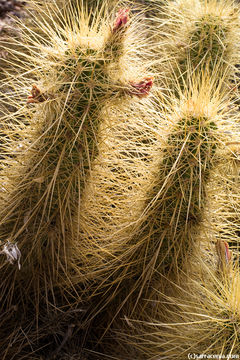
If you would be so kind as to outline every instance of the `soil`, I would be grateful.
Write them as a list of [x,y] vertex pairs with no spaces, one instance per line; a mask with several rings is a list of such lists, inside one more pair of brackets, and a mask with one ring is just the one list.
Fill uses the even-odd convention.
[[26,13],[25,8],[26,2],[24,1],[10,0],[0,0],[0,59],[4,57],[4,59],[8,57],[8,52],[4,49],[4,45],[3,45],[7,38],[13,36],[17,35],[18,31],[16,26],[15,23],[17,18],[22,18],[26,17]]
[[21,17],[23,7],[24,7],[26,3],[25,1],[9,0],[0,0],[0,18],[3,19],[12,15],[19,17]]

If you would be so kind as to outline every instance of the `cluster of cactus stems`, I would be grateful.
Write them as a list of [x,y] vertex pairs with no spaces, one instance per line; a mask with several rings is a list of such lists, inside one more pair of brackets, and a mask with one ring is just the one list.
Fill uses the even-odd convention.
[[[0,85],[2,110],[1,121],[0,201],[1,277],[0,352],[4,359],[40,358],[48,352],[49,358],[82,358],[82,349],[85,345],[84,356],[99,359],[111,357],[121,360],[185,359],[189,353],[226,355],[239,353],[240,275],[236,259],[239,255],[239,149],[238,136],[239,112],[234,103],[237,96],[235,66],[239,61],[239,9],[231,1],[215,0],[169,1],[162,7],[161,0],[153,0],[157,18],[150,19],[150,28],[145,28],[140,16],[131,14],[130,8],[117,1],[115,9],[108,1],[90,11],[82,1],[69,7],[38,5],[31,1],[36,15],[33,28],[22,25],[21,43],[16,40],[17,48],[12,47],[12,61],[6,60],[7,77]],[[17,110],[7,112],[7,106],[13,106]],[[152,34],[148,43],[146,34]]]
[[[173,87],[174,95],[181,99],[182,90],[191,86],[192,80],[196,75],[201,90],[193,101],[190,90],[186,102],[191,104],[177,122],[166,143],[160,167],[162,171],[152,202],[152,209],[156,209],[146,221],[145,238],[148,244],[152,243],[151,270],[147,280],[147,295],[142,299],[138,297],[128,302],[122,312],[113,327],[113,337],[119,339],[119,350],[124,359],[136,358],[140,359],[185,359],[189,354],[226,355],[239,353],[239,270],[233,266],[233,258],[228,243],[235,249],[234,255],[239,257],[238,249],[239,227],[238,184],[237,145],[236,136],[239,131],[235,125],[240,122],[237,107],[225,100],[220,100],[224,92],[225,85],[234,81],[234,66],[238,60],[237,44],[234,40],[239,30],[238,10],[234,4],[211,1],[201,3],[194,0],[192,9],[186,1],[169,2],[166,12],[170,20],[170,31],[174,32],[171,43],[164,32],[163,36],[167,51],[175,49],[169,53],[170,61],[166,65],[171,69],[175,69],[175,78],[170,79],[172,85],[178,78],[178,85]],[[185,38],[185,43],[178,52],[178,35]],[[188,32],[177,31],[177,26],[181,27],[184,20]],[[236,24],[230,24],[230,14],[235,14]],[[227,147],[231,144],[236,147],[232,150]],[[206,77],[210,81],[208,86],[205,82]],[[208,92],[207,88],[212,86],[212,91]],[[217,247],[211,245],[214,239]],[[193,256],[195,249],[198,255]]]

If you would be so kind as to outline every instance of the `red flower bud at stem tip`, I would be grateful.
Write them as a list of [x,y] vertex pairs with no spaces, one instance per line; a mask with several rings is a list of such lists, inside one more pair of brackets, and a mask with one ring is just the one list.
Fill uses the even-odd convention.
[[44,95],[45,94],[41,94],[41,92],[39,88],[34,84],[32,87],[31,94],[32,95],[28,96],[27,103],[39,103],[43,102],[48,99],[48,96]]
[[130,82],[130,87],[131,85],[132,89],[129,89],[128,92],[130,95],[134,95],[140,97],[138,98],[142,98],[148,96],[152,87],[154,78],[152,77],[147,77],[142,80],[143,81],[137,82]]
[[112,31],[114,33],[115,33],[125,26],[127,23],[129,19],[129,17],[128,17],[130,9],[120,9],[117,14],[116,17]]

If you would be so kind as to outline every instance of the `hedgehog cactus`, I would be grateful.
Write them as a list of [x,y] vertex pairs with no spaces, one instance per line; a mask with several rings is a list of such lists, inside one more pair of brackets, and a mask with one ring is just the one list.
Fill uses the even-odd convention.
[[[170,360],[174,357],[183,360],[190,354],[193,358],[195,354],[204,354],[209,357],[215,354],[221,354],[225,356],[232,354],[233,358],[239,354],[239,326],[240,322],[239,313],[240,300],[239,296],[240,286],[239,270],[232,267],[230,272],[220,277],[213,264],[209,265],[209,259],[204,263],[201,258],[202,252],[192,258],[192,262],[189,266],[189,271],[188,275],[182,273],[181,286],[177,285],[172,282],[165,284],[167,288],[171,290],[164,294],[157,289],[153,290],[150,296],[142,301],[142,306],[135,314],[140,317],[136,318],[132,315],[125,317],[125,324],[114,333],[114,338],[119,337],[119,344],[126,346],[124,359],[128,359],[128,351],[135,350],[135,358],[140,359],[164,358]],[[124,354],[123,346],[120,351]],[[209,253],[213,251],[208,249]]]
[[220,143],[222,122],[217,114],[221,102],[219,96],[213,89],[215,85],[210,85],[207,78],[203,82],[197,77],[190,90],[181,95],[178,105],[171,106],[167,113],[169,134],[165,146],[161,151],[160,160],[158,166],[158,172],[149,195],[150,202],[147,206],[148,210],[142,231],[139,235],[148,244],[154,244],[150,253],[147,245],[149,259],[153,267],[166,274],[170,269],[174,272],[178,271],[182,266],[195,241],[196,230],[201,223],[206,203],[206,186],[209,180],[210,172],[213,166],[217,147]]
[[[239,215],[238,175],[239,171],[238,147],[232,151],[228,165],[221,160],[225,144],[240,145],[230,131],[237,131],[238,113],[232,102],[226,100],[226,89],[232,86],[236,64],[239,60],[239,11],[231,0],[186,0],[168,1],[160,17],[150,20],[149,24],[159,22],[160,26],[146,30],[136,7],[136,18],[131,17],[129,8],[114,8],[115,20],[111,20],[110,10],[115,2],[104,1],[88,10],[84,0],[72,3],[59,0],[59,8],[54,4],[37,5],[34,0],[29,0],[38,14],[31,30],[22,24],[22,38],[5,47],[11,51],[11,62],[5,59],[7,80],[1,81],[1,167],[0,192],[1,286],[1,335],[0,352],[4,359],[45,354],[56,346],[56,338],[63,337],[62,343],[48,356],[55,359],[75,330],[78,350],[85,345],[78,340],[85,337],[90,328],[90,345],[103,344],[105,352],[97,358],[113,356],[111,334],[120,344],[120,359],[185,358],[187,353],[212,351],[217,354],[239,352],[239,272],[233,268],[234,255],[238,255]],[[148,96],[154,82],[149,69],[163,74],[165,90],[160,92],[157,84],[154,96]],[[208,256],[212,238],[216,245],[213,271]],[[162,8],[162,0],[152,0],[150,10]],[[203,235],[209,246],[203,255]],[[234,244],[235,254],[229,251]],[[7,111],[11,105],[17,110]],[[198,248],[198,256],[192,256]]]
[[[164,18],[165,24],[162,33],[162,41],[159,42],[159,47],[158,52],[165,48],[166,52],[166,57],[169,61],[166,62],[166,67],[165,71],[170,72],[174,71],[175,75],[181,83],[188,83],[189,79],[189,74],[195,73],[208,72],[211,77],[212,73],[220,78],[224,76],[227,84],[234,79],[234,70],[239,58],[239,46],[238,42],[239,32],[239,8],[231,1],[207,1],[201,2],[197,0],[190,1],[180,0],[179,1],[169,2],[164,11],[166,19]],[[162,31],[159,31],[160,36]]]
[[[188,262],[194,248],[199,241],[198,235],[203,224],[207,199],[206,187],[216,162],[216,152],[224,138],[224,130],[228,129],[226,117],[221,110],[224,101],[221,94],[217,93],[215,84],[210,85],[208,76],[204,82],[197,77],[191,89],[182,94],[180,99],[173,98],[168,107],[160,109],[159,120],[154,123],[156,141],[152,141],[150,149],[146,146],[145,151],[150,153],[155,148],[154,156],[156,160],[149,167],[151,156],[148,157],[149,165],[144,167],[152,172],[148,177],[148,187],[145,187],[145,196],[138,190],[141,200],[137,203],[133,196],[130,200],[137,204],[141,211],[136,220],[131,213],[127,212],[131,226],[125,221],[120,229],[116,228],[117,236],[112,225],[113,218],[112,214],[116,216],[118,210],[112,210],[108,205],[109,213],[105,213],[101,223],[97,217],[92,218],[91,203],[87,202],[89,210],[85,209],[86,216],[90,221],[92,226],[88,226],[88,237],[92,244],[91,231],[98,223],[99,235],[95,230],[95,258],[90,251],[86,252],[88,268],[80,270],[82,274],[90,273],[89,279],[97,283],[96,290],[90,294],[90,299],[95,295],[96,312],[100,313],[96,320],[95,327],[100,329],[104,332],[110,328],[116,316],[116,323],[121,322],[122,316],[131,316],[138,307],[137,303],[141,301],[142,295],[147,296],[150,287],[155,285],[158,289],[160,276],[169,277],[178,283],[179,274],[188,266]],[[122,205],[120,201],[124,199],[124,193],[118,194],[122,187],[114,187],[120,209]],[[113,194],[104,193],[106,198],[114,199]],[[105,225],[105,238],[101,233]],[[156,137],[157,132],[162,134],[161,138]],[[106,232],[109,224],[110,232]],[[136,191],[139,187],[134,184]],[[137,212],[134,208],[135,217]]]
[[189,109],[186,114],[182,115],[177,123],[176,127],[168,139],[167,146],[164,152],[163,161],[160,169],[159,178],[165,180],[165,184],[155,190],[162,206],[159,214],[161,218],[159,227],[156,222],[156,230],[158,234],[164,233],[163,229],[168,229],[164,242],[163,253],[167,254],[171,247],[171,239],[174,240],[176,247],[168,261],[170,265],[176,263],[179,268],[181,261],[178,260],[180,252],[185,257],[189,243],[189,231],[195,225],[200,223],[202,211],[204,207],[206,199],[205,187],[209,174],[216,149],[216,138],[213,133],[218,129],[216,123],[203,113],[196,113],[193,106],[193,110]]
[[[2,253],[7,255],[7,260],[20,260],[20,255],[11,259],[8,252],[13,248],[17,255],[20,248],[22,255],[22,269],[18,274],[15,267],[3,266],[1,271],[6,277],[2,283],[1,298],[1,307],[8,310],[12,305],[8,292],[12,292],[12,301],[20,304],[26,313],[35,311],[37,320],[39,313],[39,306],[49,306],[48,302],[60,293],[57,301],[67,296],[63,288],[67,278],[71,284],[67,270],[69,248],[71,243],[69,234],[73,232],[73,212],[82,200],[82,192],[91,170],[91,165],[98,153],[99,127],[104,120],[103,113],[105,105],[124,104],[133,97],[140,98],[147,96],[153,83],[151,76],[144,78],[141,71],[141,78],[129,77],[123,72],[134,65],[134,61],[126,55],[125,45],[129,32],[129,9],[119,9],[113,25],[109,26],[107,11],[104,7],[100,12],[106,15],[100,22],[97,11],[93,17],[96,21],[89,24],[89,19],[83,8],[70,20],[62,16],[62,24],[55,23],[55,28],[47,24],[44,17],[38,19],[38,25],[44,33],[45,37],[26,30],[24,35],[25,43],[22,56],[26,58],[24,66],[30,77],[19,75],[16,80],[12,80],[13,87],[16,92],[15,99],[18,111],[5,117],[4,128],[10,139],[4,146],[10,156],[5,155],[2,168],[1,199],[0,211],[1,215],[0,229],[1,239],[5,244]],[[23,95],[23,87],[27,88],[32,81],[31,92],[24,104],[17,102]],[[35,303],[32,310],[32,296]],[[20,63],[19,69],[24,65]],[[15,280],[11,279],[10,273]]]
[[[107,315],[100,317],[96,327],[101,328],[101,324],[110,331],[117,340],[116,333],[119,333],[120,347],[122,343],[122,335],[126,329],[126,340],[135,350],[138,346],[138,324],[147,323],[161,322],[162,328],[169,320],[163,315],[164,320],[149,314],[148,309],[161,312],[161,301],[165,301],[163,293],[168,297],[168,292],[171,287],[181,287],[187,279],[182,276],[183,272],[188,272],[195,248],[199,248],[202,235],[209,243],[213,232],[205,226],[208,201],[208,184],[218,164],[218,155],[222,149],[222,145],[229,140],[228,129],[232,127],[235,119],[228,110],[228,101],[222,92],[218,93],[215,83],[209,84],[209,78],[197,77],[194,82],[191,89],[182,94],[179,100],[172,98],[172,102],[166,110],[164,115],[168,120],[167,124],[168,132],[164,147],[161,143],[158,156],[159,160],[155,165],[154,179],[145,204],[145,212],[142,216],[142,222],[138,229],[138,233],[134,234],[129,247],[121,258],[125,265],[120,272],[120,266],[111,284],[109,297],[113,297],[113,288],[117,294],[114,304],[106,309]],[[147,331],[142,338],[141,352],[135,354],[136,358],[142,359],[165,355],[158,350],[158,344],[165,335],[160,331],[151,337],[156,326],[150,324]],[[218,272],[226,272],[230,265],[231,257],[227,243],[218,243],[217,255],[219,256]],[[144,306],[145,298],[149,299],[149,303]],[[144,342],[144,338],[149,339],[149,344]],[[168,310],[170,315],[172,310],[170,305]],[[103,342],[103,348],[109,346]],[[158,293],[161,300],[157,301]],[[106,286],[106,279],[102,286]],[[109,322],[105,321],[109,315]]]

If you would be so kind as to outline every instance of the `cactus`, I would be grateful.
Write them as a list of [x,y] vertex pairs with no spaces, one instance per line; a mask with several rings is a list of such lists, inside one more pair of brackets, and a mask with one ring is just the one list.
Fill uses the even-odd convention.
[[[208,218],[215,232],[215,237],[228,242],[232,250],[239,251],[239,172],[239,154],[238,133],[238,129],[232,126],[231,133],[231,141],[227,142],[225,150],[219,155],[217,170],[209,185],[209,201]],[[235,134],[236,138],[234,140]]]
[[[108,304],[105,313],[100,313],[95,323],[95,329],[102,329],[103,335],[107,331],[106,340],[102,344],[102,349],[109,348],[108,340],[110,333],[123,348],[129,341],[130,347],[126,351],[131,354],[131,348],[138,349],[138,338],[142,340],[141,351],[135,354],[135,358],[142,359],[166,355],[158,350],[158,343],[162,344],[162,336],[166,340],[169,333],[164,337],[164,323],[168,324],[168,318],[173,310],[166,304],[162,312],[162,303],[168,299],[170,286],[176,288],[181,287],[188,279],[181,277],[184,272],[188,273],[193,253],[200,245],[203,239],[207,243],[211,241],[214,235],[214,231],[206,222],[208,203],[208,186],[218,164],[219,153],[223,151],[223,144],[229,140],[228,129],[232,128],[234,119],[227,110],[229,102],[222,92],[217,92],[215,83],[209,84],[209,77],[202,82],[203,78],[196,77],[191,90],[186,90],[179,100],[173,98],[171,105],[165,111],[166,127],[168,135],[165,140],[165,146],[161,145],[151,187],[146,197],[145,212],[138,227],[138,231],[134,234],[129,246],[121,256],[122,268],[114,269],[112,277],[105,279],[99,291],[109,286],[112,293],[108,295],[113,303],[109,304],[105,297],[103,302]],[[164,315],[164,320],[161,320],[160,315],[149,317],[148,307]],[[161,322],[160,331],[154,336],[154,325],[148,323]],[[144,335],[139,335],[138,328],[138,320],[141,328],[141,323],[146,323]],[[123,350],[123,358],[129,359]],[[122,337],[124,333],[126,337],[124,342]],[[219,263],[219,270],[224,268]],[[169,358],[174,355],[171,351]],[[148,299],[146,306],[144,299]],[[158,292],[161,296],[158,301]]]
[[[100,13],[105,16],[100,20],[97,9],[90,26],[86,9],[78,8],[79,13],[71,18],[58,16],[58,21],[53,28],[51,14],[48,14],[50,20],[48,25],[45,14],[36,20],[41,30],[40,34],[26,29],[23,36],[25,42],[21,56],[26,60],[15,66],[25,66],[25,74],[11,80],[15,93],[16,113],[3,117],[3,128],[12,140],[4,143],[7,153],[3,162],[1,173],[1,212],[0,230],[3,247],[2,255],[7,255],[6,260],[12,261],[20,259],[18,251],[22,253],[20,273],[15,267],[2,266],[1,273],[4,278],[1,287],[1,306],[6,312],[17,302],[19,307],[16,315],[18,324],[36,323],[39,334],[31,336],[40,336],[39,323],[47,309],[50,318],[56,310],[50,312],[50,304],[54,301],[56,308],[65,305],[69,310],[77,303],[81,307],[81,295],[77,294],[68,269],[69,257],[69,250],[72,245],[70,234],[74,232],[74,211],[81,203],[83,190],[87,183],[92,165],[99,152],[100,128],[104,126],[104,106],[114,106],[118,109],[130,102],[133,96],[137,99],[147,96],[152,85],[152,79],[144,76],[144,64],[133,61],[130,49],[126,51],[128,40],[131,36],[129,26],[129,9],[120,9],[113,24],[111,26],[105,3]],[[10,350],[2,343],[4,355],[14,353],[14,346]],[[11,249],[17,254],[13,257],[9,256]],[[108,125],[111,129],[111,119],[108,118]],[[66,283],[71,286],[66,292]],[[133,67],[136,75],[130,78],[133,72]],[[4,318],[1,327],[5,328]],[[139,68],[139,79],[136,72]],[[21,317],[19,312],[24,313]]]
[[[145,239],[146,244],[153,244],[152,251],[148,253],[147,258],[158,271],[166,273],[171,270],[176,272],[183,266],[187,253],[191,251],[197,229],[201,223],[207,199],[206,188],[215,159],[216,150],[220,143],[223,123],[220,119],[221,97],[222,95],[214,91],[215,84],[210,85],[207,78],[204,83],[197,77],[190,90],[186,91],[177,105],[167,113],[169,133],[165,146],[162,150],[161,161],[159,162],[158,173],[149,196],[151,200],[148,206],[149,212],[139,236]],[[158,269],[157,264],[162,264],[162,270]]]
[[[236,356],[239,352],[239,302],[240,280],[238,268],[232,268],[230,275],[221,278],[217,276],[213,265],[209,265],[209,259],[205,264],[201,257],[201,250],[197,256],[192,258],[192,262],[189,266],[189,273],[181,275],[181,286],[170,282],[166,284],[166,279],[162,279],[168,291],[164,293],[157,289],[153,289],[151,295],[147,298],[142,300],[142,307],[133,314],[125,316],[120,327],[113,332],[114,339],[118,339],[119,345],[115,344],[115,353],[117,353],[118,345],[123,356],[118,359],[129,359],[128,354],[135,351],[135,358],[140,359],[164,358],[169,360],[175,357],[181,360],[186,359],[187,354],[204,354],[209,357],[218,354],[226,356],[230,354]],[[138,318],[134,317],[137,313]]]
[[[162,7],[162,0],[153,0],[146,12],[150,17],[148,30],[139,8],[133,5],[136,16],[130,17],[130,9],[105,0],[96,4],[92,1],[66,2],[58,0],[58,10],[53,3],[38,5],[32,0],[29,5],[37,16],[29,29],[22,23],[22,40],[6,46],[11,50],[11,62],[4,58],[6,76],[0,83],[1,113],[0,217],[1,301],[1,354],[5,359],[46,357],[63,359],[87,356],[82,349],[86,345],[90,358],[149,359],[185,359],[188,353],[238,353],[239,295],[239,273],[235,260],[239,250],[238,139],[238,110],[230,99],[237,95],[235,83],[235,67],[239,58],[239,10],[231,1],[213,0],[169,1]],[[148,96],[153,84],[153,73],[157,80],[152,96]],[[115,21],[111,19],[113,13],[117,14]],[[155,7],[159,15],[153,16]]]
[[[235,66],[239,60],[239,47],[238,43],[239,31],[239,8],[231,1],[209,1],[201,2],[197,0],[189,1],[181,0],[179,1],[169,2],[165,9],[165,14],[166,20],[164,17],[165,26],[161,25],[159,33],[162,37],[156,50],[158,54],[165,48],[167,61],[164,71],[170,73],[174,72],[182,86],[189,81],[189,75],[198,72],[199,74],[203,71],[216,76],[225,78],[225,85],[231,86],[232,81],[235,81]],[[162,61],[159,68],[163,68]]]
[[[118,214],[122,208],[121,200],[124,205],[123,185],[114,187],[115,197],[118,201],[118,210],[111,210],[110,205],[114,195],[106,191],[99,197],[105,211],[103,218],[103,211],[98,216],[92,217],[94,206],[89,202],[84,202],[87,207],[84,212],[89,222],[85,231],[92,244],[95,240],[95,258],[93,253],[85,251],[88,267],[79,271],[91,280],[90,285],[89,298],[95,305],[87,318],[87,322],[94,319],[95,336],[102,338],[119,323],[124,316],[130,317],[139,311],[138,303],[149,294],[149,289],[153,286],[158,287],[159,277],[169,277],[178,283],[179,273],[186,268],[193,249],[199,240],[197,235],[203,225],[204,214],[207,201],[206,188],[213,167],[215,163],[217,147],[221,147],[221,143],[224,134],[222,130],[227,128],[226,117],[221,109],[225,100],[222,94],[215,92],[215,84],[210,85],[208,76],[204,83],[196,77],[191,90],[186,90],[178,100],[173,96],[164,113],[161,107],[158,114],[159,120],[153,123],[156,138],[149,147],[145,147],[151,172],[148,176],[148,186],[144,188],[145,194],[138,190],[139,202],[131,196],[130,200],[137,204],[141,212],[134,209],[134,215],[127,213],[131,222],[127,222],[122,214],[118,217],[126,221],[121,223],[114,215]],[[90,237],[91,231],[96,227],[94,237]],[[115,180],[112,184],[117,184],[117,177],[108,177]],[[133,189],[137,189],[136,185],[132,182]],[[103,347],[107,346],[103,338]],[[155,161],[148,155],[155,156]],[[101,206],[97,202],[97,209]],[[99,199],[95,194],[94,199]],[[109,213],[106,206],[107,201]],[[127,169],[126,164],[123,168]]]

